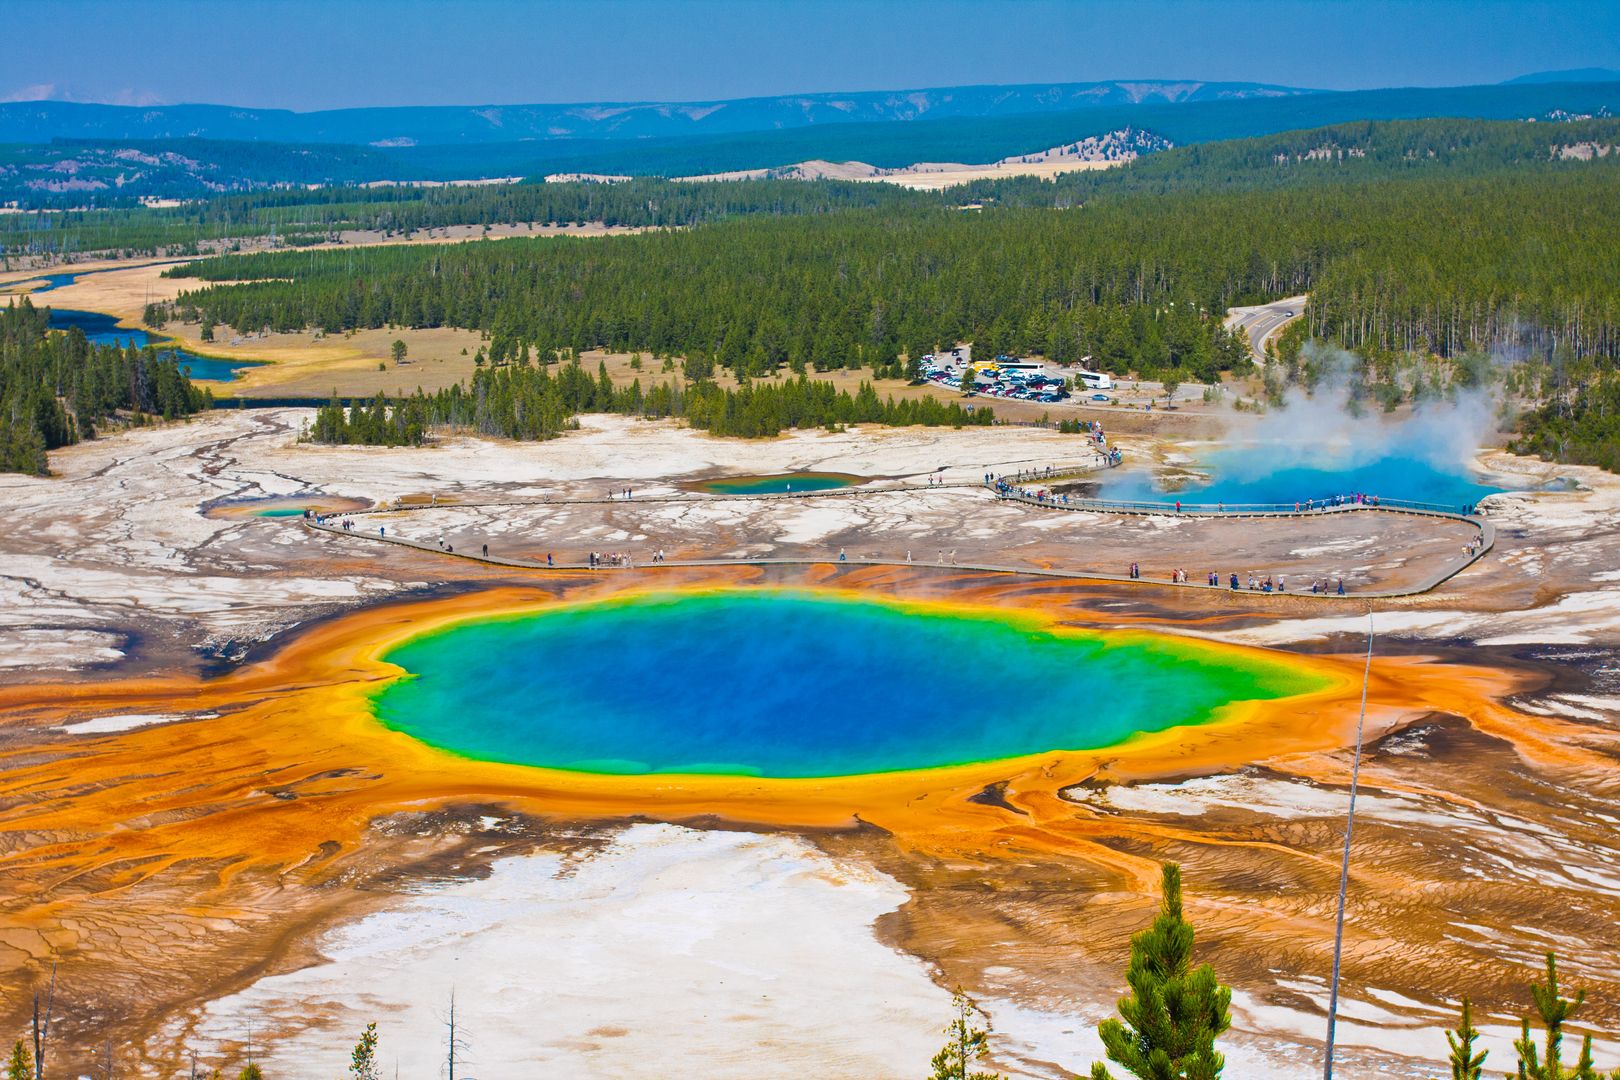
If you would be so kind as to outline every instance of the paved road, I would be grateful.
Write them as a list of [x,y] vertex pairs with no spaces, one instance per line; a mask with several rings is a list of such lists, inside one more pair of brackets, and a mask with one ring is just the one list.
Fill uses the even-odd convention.
[[1302,314],[1309,297],[1299,296],[1253,307],[1240,307],[1229,309],[1225,324],[1228,329],[1241,328],[1248,334],[1252,356],[1256,364],[1263,364],[1265,359],[1264,346],[1266,339],[1278,331],[1291,320]]

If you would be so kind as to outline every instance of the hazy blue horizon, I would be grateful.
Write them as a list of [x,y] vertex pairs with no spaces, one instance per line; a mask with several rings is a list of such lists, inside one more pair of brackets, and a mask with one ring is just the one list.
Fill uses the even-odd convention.
[[1550,3],[1486,0],[1323,0],[1319,2],[1170,0],[1156,2],[923,0],[619,0],[600,2],[310,0],[59,0],[7,12],[9,51],[0,100],[56,99],[139,105],[202,103],[303,111],[395,105],[493,105],[715,100],[800,94],[1141,79],[1264,83],[1329,90],[1494,83],[1533,72],[1584,67],[1620,68],[1620,4],[1584,0]]

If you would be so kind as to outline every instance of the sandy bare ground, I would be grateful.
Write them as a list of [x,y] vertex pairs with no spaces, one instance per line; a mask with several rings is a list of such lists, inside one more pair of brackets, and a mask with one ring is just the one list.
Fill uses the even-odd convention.
[[[1069,1076],[1096,1055],[1091,1028],[1113,1005],[1129,933],[1147,920],[1150,898],[1101,865],[1169,856],[1184,862],[1206,955],[1238,990],[1231,1062],[1254,1078],[1304,1075],[1319,1035],[1347,760],[1335,753],[1258,756],[1238,765],[1069,792],[1071,824],[1110,856],[1101,863],[1044,853],[1013,809],[994,836],[1013,854],[919,854],[868,830],[785,834],[563,830],[476,805],[379,824],[345,874],[314,890],[301,875],[244,883],[235,908],[179,904],[162,879],[115,888],[74,932],[86,956],[69,967],[118,1023],[127,1065],[173,1063],[185,1045],[226,1063],[251,1017],[270,1052],[337,1072],[358,1023],[377,1017],[407,1063],[431,1059],[431,1022],[450,982],[464,988],[482,1077],[519,1076],[562,1062],[577,1076],[667,1068],[671,1031],[703,1029],[681,1067],[705,1075],[742,1075],[763,1042],[792,1070],[851,1077],[912,1075],[936,1040],[943,986],[966,985],[991,1009],[998,1067],[1027,1078]],[[1538,953],[1555,946],[1593,995],[1590,1022],[1611,1030],[1620,1017],[1612,770],[1593,764],[1618,751],[1620,627],[1620,481],[1592,470],[1558,468],[1586,490],[1494,497],[1498,550],[1434,596],[1375,604],[1381,662],[1411,662],[1414,685],[1462,665],[1500,666],[1523,726],[1544,722],[1555,742],[1517,746],[1510,725],[1378,701],[1358,838],[1342,1045],[1351,1068],[1399,1078],[1432,1076],[1456,994],[1468,989],[1497,1050],[1504,1048]],[[695,478],[799,470],[952,479],[1074,459],[1077,439],[1038,429],[815,431],[755,442],[715,439],[665,423],[587,417],[584,430],[538,446],[459,439],[425,450],[326,449],[291,441],[307,410],[242,410],[100,440],[53,455],[56,478],[0,477],[0,656],[0,685],[56,675],[93,687],[116,675],[182,671],[276,645],[313,620],[428,587],[476,588],[512,578],[454,560],[310,534],[294,521],[251,517],[258,505],[359,505],[416,493],[452,499],[588,496],[627,486],[647,495]],[[470,507],[400,515],[399,527],[537,552],[553,544],[613,551],[993,551],[1006,558],[1201,568],[1213,560],[1259,570],[1322,565],[1393,578],[1447,552],[1456,540],[1360,514],[1296,525],[1089,517],[1035,510],[952,490],[804,501]],[[1366,614],[1294,598],[1191,594],[1160,586],[1077,588],[1007,578],[1006,596],[1052,596],[1107,621],[1313,651],[1353,652]],[[28,756],[0,763],[0,779],[41,755],[74,753],[186,713],[175,703],[157,715],[87,713],[45,735],[12,716],[0,720],[0,753],[28,745]],[[804,1032],[865,1022],[837,1061]],[[540,977],[556,1020],[539,1038],[522,1002]],[[76,1047],[99,1044],[101,1021],[70,1005]],[[1491,469],[1546,479],[1554,469],[1497,453]],[[0,918],[8,943],[30,951],[36,930]],[[90,963],[120,952],[143,960],[121,974]],[[686,936],[639,938],[626,929],[668,924]],[[621,992],[625,985],[669,987],[654,1003]],[[27,986],[7,982],[7,1001],[25,1001]]]
[[989,180],[1020,176],[1050,178],[1064,173],[1112,167],[1121,162],[1104,160],[1064,159],[1045,159],[1027,160],[1020,158],[980,165],[936,162],[925,162],[898,168],[882,168],[861,162],[808,161],[784,168],[747,170],[682,178],[692,182],[702,182],[768,178],[810,180],[824,179],[888,183],[915,190],[941,190],[978,180]]
[[[1111,167],[1135,159],[1136,153],[1122,144],[1118,132],[983,164],[943,162],[919,162],[899,167],[880,167],[858,161],[836,162],[818,159],[783,167],[743,170],[679,178],[692,183],[746,179],[836,180],[889,183],[916,190],[941,190],[978,180],[1022,176],[1051,178],[1064,173]],[[601,177],[609,181],[620,178]]]

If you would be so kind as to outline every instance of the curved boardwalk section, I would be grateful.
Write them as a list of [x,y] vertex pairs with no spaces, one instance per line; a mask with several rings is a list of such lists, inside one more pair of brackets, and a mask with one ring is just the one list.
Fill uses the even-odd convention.
[[1084,581],[1088,580],[1227,592],[1230,586],[1199,581],[1175,581],[1094,570],[945,559],[931,560],[839,553],[832,555],[772,555],[613,562],[541,560],[496,554],[389,534],[385,524],[373,529],[356,526],[358,520],[386,520],[394,514],[520,506],[566,507],[611,504],[626,508],[639,504],[726,502],[744,501],[785,503],[931,492],[943,488],[984,490],[998,500],[1039,510],[1192,520],[1241,518],[1312,519],[1350,515],[1397,515],[1465,525],[1475,531],[1461,558],[1450,559],[1417,579],[1392,588],[1355,589],[1342,594],[1331,589],[1283,591],[1237,590],[1244,595],[1310,596],[1327,600],[1390,598],[1419,595],[1433,590],[1485,555],[1494,546],[1494,526],[1481,515],[1425,505],[1391,501],[1345,501],[1299,508],[1289,505],[1242,506],[1129,503],[1058,497],[1016,486],[1025,482],[1043,482],[1095,472],[1097,467],[1081,466],[1013,477],[986,476],[983,482],[869,485],[820,491],[747,495],[704,495],[692,493],[607,498],[470,500],[383,508],[354,514],[305,518],[306,528],[350,539],[388,544],[504,568],[537,571],[555,570],[650,571],[678,567],[851,565],[860,566],[917,566]]

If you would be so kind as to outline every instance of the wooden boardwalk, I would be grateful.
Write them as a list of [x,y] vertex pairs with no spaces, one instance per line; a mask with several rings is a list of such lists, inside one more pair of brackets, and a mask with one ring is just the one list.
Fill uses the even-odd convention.
[[[1197,582],[1180,583],[1088,570],[1069,570],[989,563],[964,563],[870,557],[775,557],[689,559],[595,567],[586,562],[545,562],[456,550],[406,538],[304,518],[305,528],[349,539],[388,544],[502,568],[532,571],[653,572],[672,569],[738,566],[863,566],[918,567],[1223,592],[1239,591],[1243,596],[1304,597],[1333,601],[1401,598],[1429,593],[1483,557],[1495,544],[1493,523],[1478,515],[1397,506],[1354,504],[1299,510],[1189,510],[1179,513],[1173,508],[1113,507],[1096,500],[1067,504],[1015,493],[999,492],[984,483],[959,481],[932,485],[872,485],[798,493],[705,496],[690,494],[636,498],[483,500],[406,506],[328,516],[347,519],[374,518],[392,514],[499,506],[619,504],[718,501],[781,501],[981,487],[1001,500],[1054,511],[1196,518],[1215,517],[1301,518],[1343,514],[1400,514],[1466,523],[1477,530],[1479,540],[1472,555],[1439,568],[1416,583],[1402,588],[1351,592],[1262,592]],[[1031,483],[1093,471],[1087,466],[1027,478]]]

